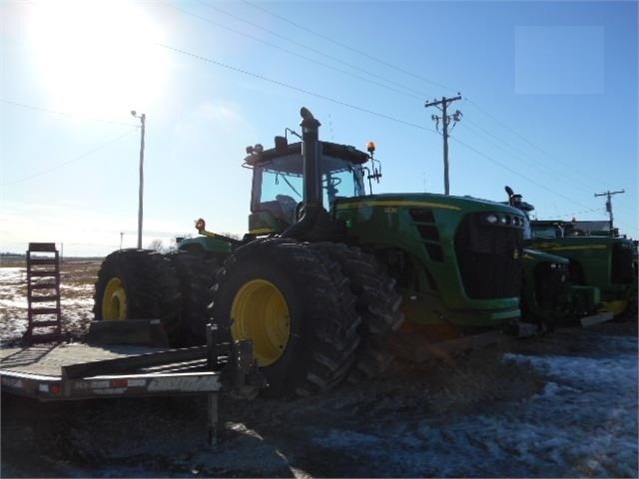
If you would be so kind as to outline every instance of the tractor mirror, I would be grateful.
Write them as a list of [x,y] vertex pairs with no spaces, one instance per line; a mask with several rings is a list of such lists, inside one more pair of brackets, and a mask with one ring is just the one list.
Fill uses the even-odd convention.
[[511,187],[507,186],[505,186],[505,190],[510,198],[512,196],[514,195],[514,192]]

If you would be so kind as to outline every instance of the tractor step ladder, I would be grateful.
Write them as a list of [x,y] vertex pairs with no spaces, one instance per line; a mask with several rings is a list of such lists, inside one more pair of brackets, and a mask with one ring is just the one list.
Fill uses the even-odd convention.
[[29,243],[29,248],[26,254],[28,317],[28,323],[27,330],[23,337],[23,341],[28,344],[48,342],[62,339],[60,293],[60,272],[59,255],[54,243]]

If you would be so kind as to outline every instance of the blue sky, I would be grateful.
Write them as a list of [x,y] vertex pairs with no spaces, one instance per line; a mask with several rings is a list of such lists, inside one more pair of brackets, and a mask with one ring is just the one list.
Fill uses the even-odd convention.
[[240,167],[247,144],[268,144],[287,127],[298,129],[300,105],[308,107],[322,123],[320,138],[364,148],[368,140],[375,140],[384,175],[375,192],[443,192],[442,141],[430,116],[438,110],[424,107],[426,101],[461,92],[463,99],[450,106],[464,113],[450,139],[450,193],[504,201],[504,185],[510,185],[536,207],[538,218],[606,219],[604,200],[593,193],[625,189],[613,198],[616,225],[629,236],[639,237],[637,214],[637,2],[264,2],[253,0],[230,2],[0,2],[0,251],[24,251],[29,241],[63,242],[65,255],[105,254],[119,247],[122,231],[124,247],[136,246],[137,229],[139,122],[128,113],[133,109],[147,114],[144,203],[144,245],[161,238],[167,246],[173,236],[194,233],[193,221],[202,215],[212,231],[242,234],[247,228],[251,171]]

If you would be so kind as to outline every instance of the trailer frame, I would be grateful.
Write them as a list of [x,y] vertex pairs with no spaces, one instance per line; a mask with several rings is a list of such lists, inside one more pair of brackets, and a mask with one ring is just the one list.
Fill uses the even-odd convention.
[[[252,354],[252,343],[248,341],[219,344],[216,330],[209,326],[207,332],[207,346],[172,349],[134,345],[114,345],[60,342],[42,343],[20,347],[0,349],[0,385],[3,393],[33,398],[44,402],[127,397],[142,397],[186,395],[207,395],[207,406],[208,444],[214,448],[218,442],[218,395],[223,392],[246,398],[253,398],[264,384]],[[131,328],[131,320],[124,326],[114,320],[108,329]],[[158,320],[136,320],[140,328],[148,328],[151,323]],[[80,356],[93,359],[78,362]]]

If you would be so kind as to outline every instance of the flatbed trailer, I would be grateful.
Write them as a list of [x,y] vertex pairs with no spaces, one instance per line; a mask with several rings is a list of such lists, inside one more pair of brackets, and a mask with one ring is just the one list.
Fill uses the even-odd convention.
[[55,401],[123,397],[139,397],[185,395],[208,395],[208,417],[209,443],[212,447],[217,443],[218,393],[225,391],[248,397],[257,393],[261,381],[253,380],[253,386],[247,379],[256,375],[256,366],[252,356],[252,345],[246,342],[222,345],[216,343],[213,330],[209,330],[209,340],[206,346],[175,349],[124,344],[94,344],[66,342],[58,342],[35,344],[22,347],[10,347],[0,348],[0,382],[3,393],[35,398],[42,401]]

